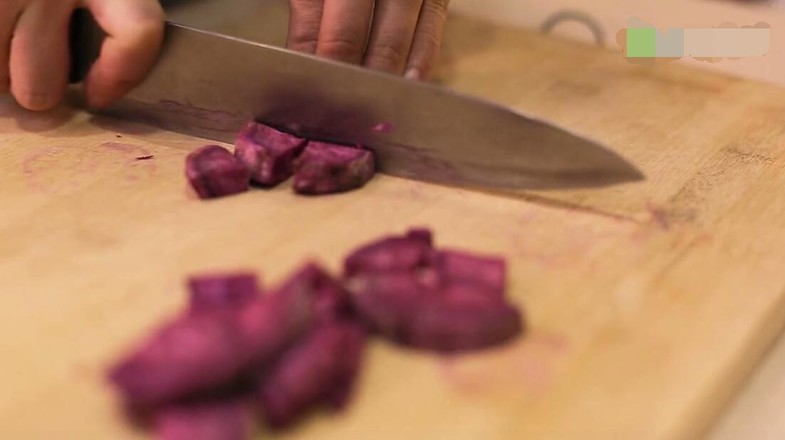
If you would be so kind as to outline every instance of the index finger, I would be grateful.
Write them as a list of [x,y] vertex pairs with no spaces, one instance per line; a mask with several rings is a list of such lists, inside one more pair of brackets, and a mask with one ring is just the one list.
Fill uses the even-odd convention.
[[99,57],[88,73],[85,83],[88,104],[94,107],[104,107],[121,97],[135,86],[148,74],[156,59],[163,40],[164,30],[164,14],[158,0],[84,0],[84,4],[107,35],[100,52]]

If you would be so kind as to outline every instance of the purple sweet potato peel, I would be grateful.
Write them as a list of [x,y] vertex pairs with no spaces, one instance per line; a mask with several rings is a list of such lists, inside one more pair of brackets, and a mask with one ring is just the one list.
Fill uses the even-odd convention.
[[504,344],[525,331],[523,313],[505,298],[506,267],[503,259],[435,248],[430,230],[414,229],[403,235],[383,238],[358,249],[344,260],[344,279],[337,279],[317,263],[307,263],[264,295],[256,275],[250,272],[198,275],[187,279],[190,296],[188,310],[165,323],[134,351],[111,368],[108,377],[128,405],[152,416],[157,437],[168,440],[243,440],[250,435],[254,413],[272,429],[287,429],[318,408],[345,409],[351,400],[362,367],[367,337],[371,333],[408,347],[442,353],[467,352]]

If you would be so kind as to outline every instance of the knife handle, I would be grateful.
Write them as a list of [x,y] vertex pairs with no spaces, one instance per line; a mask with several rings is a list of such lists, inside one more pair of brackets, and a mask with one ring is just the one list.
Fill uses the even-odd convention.
[[75,10],[72,16],[70,24],[70,36],[69,40],[70,54],[70,64],[69,83],[73,84],[81,82],[85,77],[90,68],[97,58],[100,52],[101,45],[106,35],[94,19],[88,10],[80,8]]

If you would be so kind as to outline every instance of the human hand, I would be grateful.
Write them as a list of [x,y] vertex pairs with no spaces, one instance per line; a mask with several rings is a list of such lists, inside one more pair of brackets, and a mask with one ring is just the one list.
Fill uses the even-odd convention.
[[0,0],[0,93],[10,91],[20,105],[30,110],[39,111],[55,107],[63,98],[67,87],[70,66],[69,25],[74,10],[83,6],[90,11],[98,24],[108,35],[102,46],[100,56],[88,73],[85,82],[85,91],[88,104],[94,107],[103,107],[118,99],[143,79],[154,63],[163,38],[164,15],[158,0]]
[[323,56],[334,60],[363,65],[373,69],[403,75],[412,79],[424,79],[429,75],[438,56],[447,16],[448,0],[289,0],[290,18],[287,46],[291,49]]

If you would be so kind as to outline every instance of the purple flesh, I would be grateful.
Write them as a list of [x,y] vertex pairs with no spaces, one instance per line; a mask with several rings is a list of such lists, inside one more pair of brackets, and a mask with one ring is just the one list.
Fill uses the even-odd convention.
[[429,247],[433,247],[433,236],[432,232],[428,229],[422,228],[413,228],[408,231],[405,237],[408,239],[420,241],[421,242]]
[[312,326],[312,301],[302,295],[290,295],[285,297],[277,295],[252,301],[235,312],[186,314],[167,324],[138,350],[111,370],[110,379],[120,390],[129,404],[133,406],[157,406],[191,394],[212,389],[233,381],[249,371],[274,359]]
[[260,385],[258,392],[267,421],[272,428],[279,429],[289,426],[314,407],[324,402],[343,405],[347,401],[360,364],[362,348],[357,346],[363,344],[362,329],[354,324],[330,324],[318,327],[307,339],[284,354],[273,369],[269,371]]
[[351,400],[360,370],[363,364],[363,360],[367,335],[364,329],[357,324],[347,328],[344,337],[344,343],[340,357],[340,364],[338,368],[338,372],[331,387],[325,396],[325,401],[335,410],[340,411],[346,408]]
[[166,324],[134,354],[113,368],[110,373],[110,380],[120,389],[126,400],[132,406],[153,406],[172,401],[188,394],[221,385],[239,374],[247,359],[238,329],[231,314],[191,314],[182,316]]
[[440,250],[435,256],[435,268],[446,282],[453,284],[476,284],[496,293],[500,297],[504,297],[506,265],[504,259],[498,258],[474,255],[464,252],[452,250]]
[[319,142],[309,142],[305,150],[295,163],[294,189],[297,193],[311,195],[329,194],[343,192],[359,188],[365,185],[375,175],[375,165],[373,152],[364,149]]
[[[338,281],[316,263],[305,263],[271,294],[261,295],[258,277],[250,272],[199,275],[189,278],[190,311],[166,323],[132,354],[110,369],[109,378],[122,394],[128,409],[154,423],[157,437],[166,440],[242,440],[251,435],[252,413],[249,392],[256,398],[271,429],[285,429],[319,406],[340,411],[350,403],[362,365],[368,332],[376,333],[398,344],[427,351],[449,354],[485,349],[507,343],[525,331],[524,313],[505,300],[505,260],[453,250],[435,250],[430,229],[410,229],[406,234],[379,239],[356,250],[344,262],[344,280]],[[214,154],[224,161],[228,152],[220,147],[205,147],[222,149],[223,153],[206,151],[194,160],[199,161]],[[247,137],[268,129],[249,126]],[[333,148],[316,142],[316,150]],[[267,134],[283,144],[282,138]]]
[[354,308],[359,317],[369,330],[399,342],[409,325],[409,321],[423,299],[433,294],[413,274],[404,272],[389,272],[363,275],[355,277],[349,282],[353,295]]
[[251,180],[255,183],[265,186],[275,186],[292,176],[294,160],[302,153],[307,141],[297,137],[277,130],[259,123],[251,122],[240,132],[236,140],[235,156],[244,164],[251,174]]
[[242,305],[260,296],[259,280],[255,273],[235,273],[222,275],[214,274],[205,274],[191,277],[188,281],[188,285],[190,293],[190,311],[207,311],[237,307]]
[[349,277],[363,273],[371,273],[395,271],[409,271],[426,266],[430,262],[432,250],[431,245],[420,232],[413,235],[403,237],[399,236],[385,238],[359,248],[347,257],[344,264],[344,276]]
[[262,367],[274,360],[285,350],[297,341],[314,326],[314,301],[306,295],[298,293],[290,295],[273,295],[250,303],[239,311],[238,320],[242,341],[250,359],[250,365],[256,368]]
[[413,347],[445,353],[451,353],[482,349],[502,344],[521,334],[523,330],[523,319],[519,310],[512,306],[500,301],[453,303],[442,301],[428,301],[422,305],[412,317],[404,342]]
[[299,293],[309,296],[314,302],[314,314],[317,322],[327,322],[335,320],[352,318],[352,314],[350,298],[348,293],[343,286],[322,268],[316,264],[310,262],[290,277],[281,287],[278,292],[283,295],[287,295]]
[[252,417],[248,402],[243,399],[223,399],[171,405],[161,409],[155,417],[155,423],[156,437],[161,440],[244,440],[250,436],[252,425]]
[[205,199],[232,195],[244,192],[249,189],[249,173],[243,164],[236,160],[230,152],[222,147],[215,145],[208,145],[189,154],[186,159],[185,171],[187,179],[200,198]]

